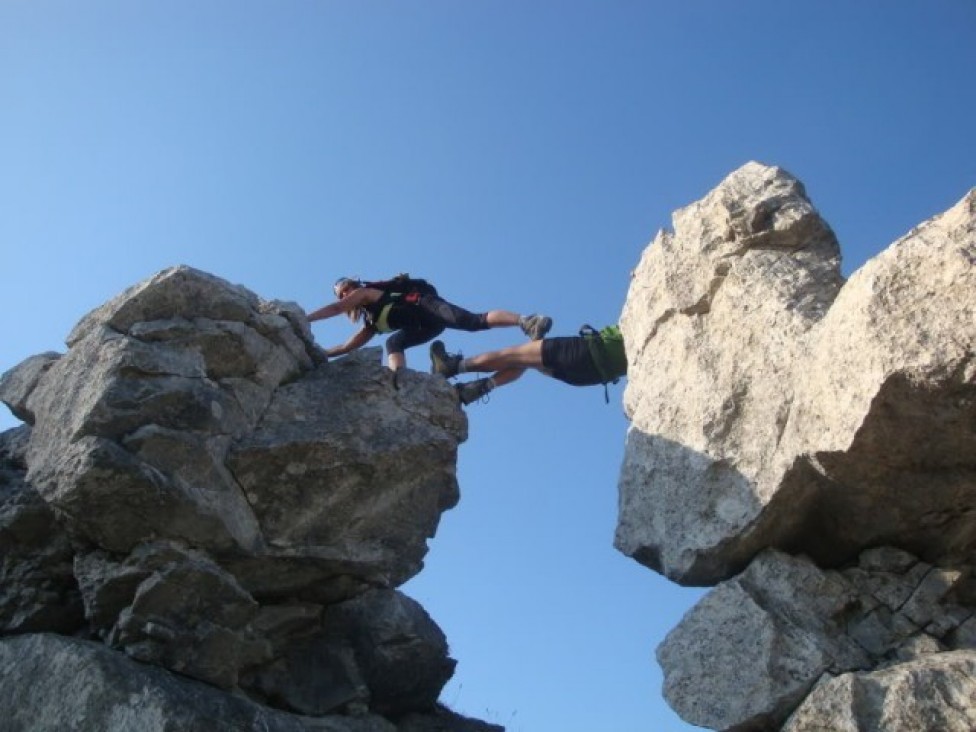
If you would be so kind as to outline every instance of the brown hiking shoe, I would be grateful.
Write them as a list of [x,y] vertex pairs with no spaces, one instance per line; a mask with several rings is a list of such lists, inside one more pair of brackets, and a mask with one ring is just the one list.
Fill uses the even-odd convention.
[[541,340],[548,332],[552,325],[552,319],[546,316],[532,314],[532,315],[522,317],[519,324],[523,332],[532,340]]
[[461,354],[448,354],[442,341],[438,340],[432,343],[429,350],[431,362],[431,374],[440,374],[446,378],[450,378],[457,375],[462,358]]
[[459,400],[461,404],[466,406],[487,396],[494,386],[489,377],[475,380],[455,385]]

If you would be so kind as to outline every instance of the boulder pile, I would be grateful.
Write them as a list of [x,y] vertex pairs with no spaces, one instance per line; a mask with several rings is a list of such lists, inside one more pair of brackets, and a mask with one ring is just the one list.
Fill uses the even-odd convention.
[[68,351],[32,356],[2,376],[0,398],[26,425],[0,435],[0,714],[11,732],[72,729],[127,730],[329,730],[333,732],[482,732],[501,729],[451,713],[436,701],[454,669],[445,636],[421,606],[396,588],[418,572],[442,513],[459,501],[455,458],[468,426],[447,382],[412,372],[401,378],[396,391],[374,348],[328,364],[314,343],[304,313],[294,304],[269,301],[207,273],[183,266],[164,270],[83,317],[67,339]]
[[624,407],[631,421],[620,482],[620,510],[615,543],[620,551],[680,584],[715,586],[657,648],[669,704],[691,724],[721,730],[970,730],[976,727],[976,635],[976,189],[951,209],[915,228],[844,281],[838,242],[797,179],[780,169],[750,162],[701,200],[673,214],[673,231],[660,231],[636,268],[621,320],[630,362]]

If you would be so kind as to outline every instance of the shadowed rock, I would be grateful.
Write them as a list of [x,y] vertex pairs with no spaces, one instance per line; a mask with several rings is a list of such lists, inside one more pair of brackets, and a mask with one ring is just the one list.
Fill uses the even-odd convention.
[[624,404],[632,421],[620,483],[620,512],[615,543],[621,551],[682,584],[719,584],[692,609],[658,649],[667,700],[688,721],[714,729],[755,730],[788,730],[970,729],[974,718],[968,654],[976,645],[973,506],[976,502],[976,190],[948,211],[918,226],[842,282],[836,242],[797,181],[781,170],[752,163],[735,172],[702,200],[675,214],[675,232],[659,234],[636,269],[621,322],[631,366]]
[[625,405],[631,424],[620,483],[622,508],[615,543],[620,550],[678,581],[693,584],[714,581],[741,567],[757,549],[747,538],[770,498],[768,489],[755,480],[771,461],[790,413],[793,373],[802,352],[802,337],[823,317],[841,286],[839,247],[833,234],[807,198],[803,186],[785,171],[752,163],[735,172],[704,199],[674,214],[674,233],[661,231],[645,252],[634,274],[621,320],[629,359]]
[[971,732],[976,726],[976,706],[972,703],[976,692],[976,652],[956,651],[925,658],[867,674],[845,674],[835,678],[826,677],[812,692],[783,728],[784,732],[818,732],[825,729],[834,732],[858,732],[865,729],[890,730],[938,730],[942,732]]
[[26,426],[0,433],[0,629],[8,633],[47,631],[70,633],[83,626],[81,598],[72,572],[73,550],[66,534],[52,511],[26,480],[26,451],[31,429]]
[[631,365],[625,403],[632,421],[620,484],[622,506],[615,543],[620,550],[683,584],[708,584],[732,575],[767,545],[807,554],[826,565],[849,561],[865,548],[887,543],[905,547],[930,560],[958,560],[976,548],[976,532],[967,507],[976,501],[976,273],[970,254],[976,250],[976,191],[949,211],[916,228],[842,284],[836,243],[794,179],[780,170],[749,163],[701,201],[675,214],[675,234],[660,233],[637,268],[622,319]]
[[447,642],[442,632],[418,604],[400,593],[389,590],[375,590],[326,608],[314,626],[288,640],[275,661],[255,670],[247,684],[268,697],[280,699],[283,707],[305,714],[322,714],[352,703],[358,703],[384,715],[398,718],[407,713],[433,709],[442,688],[452,675],[455,663],[447,655]]
[[[294,304],[265,301],[246,289],[189,267],[174,267],[136,285],[83,318],[68,337],[69,351],[29,358],[0,378],[0,398],[30,425],[0,438],[0,541],[4,546],[0,633],[75,632],[103,641],[104,647],[37,635],[4,646],[9,664],[81,672],[82,682],[64,685],[64,698],[37,729],[54,729],[91,702],[87,725],[107,729],[317,729],[341,732],[392,732],[395,727],[378,715],[408,714],[462,732],[476,722],[442,714],[435,701],[454,668],[443,633],[418,605],[393,589],[419,572],[442,513],[460,500],[455,473],[458,443],[466,438],[466,422],[452,388],[442,379],[409,372],[395,391],[377,349],[366,349],[329,364],[315,345],[304,313]],[[110,679],[127,673],[158,703],[121,703]],[[228,720],[213,728],[194,698],[223,707]],[[170,682],[167,669],[208,686]],[[4,716],[18,697],[13,687],[0,704]],[[143,662],[147,673],[132,673],[126,656]],[[187,714],[176,711],[181,694],[189,698]],[[284,715],[260,705],[276,706],[305,716]]]
[[96,729],[102,732],[237,732],[244,730],[265,730],[269,732],[397,732],[393,724],[375,715],[356,719],[336,715],[312,719],[284,713],[220,691],[211,686],[171,674],[158,667],[138,663],[99,644],[53,635],[42,634],[0,639],[0,709],[4,709],[4,729],[8,732],[61,732],[66,729]]

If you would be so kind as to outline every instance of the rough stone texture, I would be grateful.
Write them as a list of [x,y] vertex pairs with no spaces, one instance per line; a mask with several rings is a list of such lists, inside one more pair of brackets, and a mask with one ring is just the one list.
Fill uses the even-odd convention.
[[866,674],[845,674],[836,678],[825,678],[812,692],[783,728],[784,732],[860,732],[864,730],[883,730],[887,732],[970,732],[976,728],[976,653],[964,651],[954,651]]
[[837,673],[868,665],[867,654],[843,632],[858,597],[853,587],[837,575],[822,573],[812,564],[772,551],[759,556],[743,574],[718,586],[693,608],[657,649],[658,661],[667,672],[663,693],[671,706],[692,724],[718,729],[734,727],[757,728],[787,716],[825,671]]
[[61,355],[57,353],[49,352],[28,358],[15,369],[0,376],[0,392],[3,396],[3,400],[15,416],[29,424],[34,424],[35,416],[27,405],[28,399],[42,376]]
[[632,421],[620,482],[620,512],[615,544],[627,555],[683,584],[717,584],[657,649],[669,702],[686,720],[719,730],[777,730],[796,709],[789,730],[971,729],[976,702],[968,678],[969,652],[976,647],[976,528],[971,507],[976,503],[976,189],[948,211],[918,226],[842,282],[836,241],[792,175],[753,162],[736,171],[702,200],[674,214],[674,232],[660,232],[637,267],[621,320],[630,362],[625,407]]
[[787,538],[825,563],[836,563],[867,546],[893,543],[929,560],[953,562],[970,557],[976,544],[976,528],[970,512],[976,496],[976,265],[976,194],[974,190],[949,211],[919,226],[861,268],[844,287],[826,316],[811,333],[802,375],[797,381],[791,414],[768,485],[779,479],[782,496],[812,494],[813,498],[796,536]]
[[[78,537],[114,553],[127,553],[150,536],[168,537],[235,562],[247,587],[259,593],[292,592],[296,585],[352,576],[369,583],[399,584],[417,572],[441,512],[459,499],[454,471],[457,443],[465,437],[466,425],[451,391],[440,382],[412,374],[395,393],[374,349],[312,370],[315,353],[305,322],[292,307],[264,302],[242,288],[180,266],[157,275],[86,316],[69,337],[72,348],[37,377],[37,359],[30,359],[4,376],[0,397],[36,418],[28,452],[29,480]],[[25,369],[36,387],[24,395]]]
[[249,624],[257,615],[260,606],[236,581],[234,577],[203,555],[188,552],[149,574],[136,588],[129,605],[122,610],[108,634],[108,642],[138,660],[163,666],[188,676],[228,689],[236,687],[240,670],[268,660],[271,656],[270,642],[250,630]]
[[[420,570],[427,538],[433,536],[441,512],[456,505],[459,497],[455,471],[458,439],[466,429],[455,406],[435,382],[408,374],[400,391],[391,391],[388,372],[370,352],[340,361],[278,390],[256,429],[230,449],[227,464],[257,516],[263,534],[272,551],[287,556],[297,547],[310,554],[308,547],[318,547],[320,557],[342,567],[346,573],[365,576],[378,583],[398,585]],[[376,496],[376,484],[386,485],[381,497]],[[351,394],[351,380],[360,379]],[[397,409],[389,409],[391,394]],[[296,512],[306,517],[296,522]]]
[[433,707],[442,688],[453,674],[455,663],[449,656],[446,637],[419,604],[400,593],[387,590],[375,590],[348,601],[325,608],[323,626],[334,644],[336,638],[353,640],[352,649],[365,683],[372,695],[371,707],[384,714],[396,717],[408,712],[421,711]]
[[976,499],[976,358],[976,191],[950,210],[915,229],[861,269],[841,290],[836,242],[795,179],[779,169],[750,164],[737,171],[701,201],[675,214],[673,234],[662,232],[645,253],[635,273],[621,321],[631,366],[624,404],[632,421],[620,484],[621,508],[615,545],[625,553],[682,584],[708,584],[732,576],[765,546],[776,546],[836,565],[870,546],[894,543],[932,560],[961,557],[974,548],[974,529],[966,508]]
[[73,551],[66,534],[56,520],[52,511],[25,479],[26,467],[25,459],[30,430],[27,426],[0,433],[0,634],[45,631],[70,633],[83,625],[82,602],[72,571]]
[[[460,500],[455,471],[458,443],[466,438],[466,421],[449,384],[425,374],[406,372],[395,390],[375,348],[328,363],[314,343],[304,313],[293,304],[265,301],[244,288],[188,267],[174,267],[138,284],[84,317],[69,335],[67,353],[32,356],[0,378],[0,398],[29,425],[0,436],[0,634],[24,634],[20,642],[2,641],[1,666],[56,670],[38,686],[38,696],[52,705],[31,728],[31,714],[17,710],[17,729],[59,729],[79,714],[90,729],[320,729],[341,732],[393,732],[392,718],[409,713],[416,721],[462,732],[477,722],[444,714],[436,699],[455,668],[442,632],[419,605],[393,589],[418,572],[442,513]],[[0,694],[0,718],[6,718],[29,683],[30,673]],[[32,633],[54,631],[102,642],[97,645]],[[65,698],[54,704],[60,682]],[[217,710],[224,721],[211,727]]]
[[677,580],[695,583],[713,581],[744,565],[749,547],[739,553],[728,543],[741,540],[770,498],[754,480],[773,459],[772,452],[789,416],[793,369],[801,351],[801,338],[823,316],[841,285],[839,248],[834,235],[806,197],[803,185],[784,171],[752,163],[735,172],[704,199],[673,214],[674,233],[661,231],[645,252],[634,274],[621,320],[628,351],[628,381],[624,404],[631,421],[620,487],[621,505],[616,544],[621,551]]
[[448,650],[445,636],[417,603],[398,592],[387,590],[373,590],[353,599],[327,607],[313,630],[292,637],[274,662],[256,670],[246,684],[268,697],[278,699],[283,707],[305,714],[323,714],[347,704],[364,704],[378,713],[394,717],[433,708],[444,685],[452,676],[455,664],[447,655]]
[[423,715],[409,714],[398,720],[397,732],[504,732],[504,727],[464,717],[440,705],[433,714]]
[[871,685],[871,669],[901,667],[924,659],[925,665],[909,666],[912,679],[923,673],[941,674],[939,657],[954,658],[953,651],[972,650],[973,605],[964,608],[974,567],[951,569],[935,567],[890,546],[864,551],[857,564],[843,570],[821,570],[808,560],[769,550],[759,555],[742,574],[717,586],[694,607],[658,648],[657,657],[665,672],[664,695],[679,714],[694,724],[716,729],[776,729],[825,676],[847,678],[850,683]]
[[334,715],[315,719],[305,718],[270,709],[203,684],[168,673],[155,666],[138,663],[99,644],[53,635],[38,634],[0,640],[0,704],[5,732],[62,732],[66,730],[97,730],[107,732],[238,732],[242,730],[265,730],[269,732],[396,732],[394,724],[375,716],[356,719]]

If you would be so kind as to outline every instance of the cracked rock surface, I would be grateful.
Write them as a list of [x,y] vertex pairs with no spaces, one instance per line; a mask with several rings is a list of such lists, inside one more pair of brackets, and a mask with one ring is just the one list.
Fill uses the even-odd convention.
[[[0,378],[0,399],[29,424],[4,434],[0,446],[0,542],[7,548],[1,568],[0,667],[45,670],[47,694],[63,684],[67,694],[60,708],[35,718],[7,714],[33,682],[29,672],[0,701],[0,716],[21,720],[11,730],[65,729],[77,707],[89,707],[91,729],[204,729],[209,713],[204,706],[177,713],[181,695],[209,706],[219,697],[231,716],[270,729],[316,729],[388,732],[397,728],[389,719],[411,714],[419,725],[435,722],[448,732],[492,728],[442,711],[435,701],[454,669],[443,633],[421,607],[395,589],[419,571],[442,512],[457,504],[456,456],[468,424],[445,380],[410,372],[395,391],[377,349],[365,349],[330,364],[314,343],[304,312],[294,304],[262,299],[248,290],[201,271],[178,265],[139,283],[84,317],[68,337],[68,352],[30,357]],[[113,689],[122,676],[135,678],[159,702],[123,710]],[[87,665],[100,670],[73,686],[65,675]],[[170,671],[204,686],[160,680]],[[112,726],[119,713],[134,726]],[[44,633],[64,634],[61,641],[45,639]]]
[[[968,192],[955,206],[914,228],[844,281],[838,243],[797,179],[781,169],[752,162],[735,171],[702,199],[673,214],[673,230],[659,232],[636,267],[621,320],[629,361],[625,408],[631,421],[621,476],[616,546],[624,554],[684,585],[716,585],[658,649],[668,701],[687,720],[713,729],[778,729],[795,710],[789,729],[964,729],[976,700],[965,671],[972,648],[973,558],[976,548],[976,190]],[[901,718],[892,705],[905,689],[923,690],[926,673],[948,701],[937,715],[938,692],[905,704]],[[809,705],[838,700],[834,722]],[[971,701],[961,715],[951,711],[966,694]],[[926,714],[939,723],[911,726]],[[940,655],[952,668],[936,671]]]

